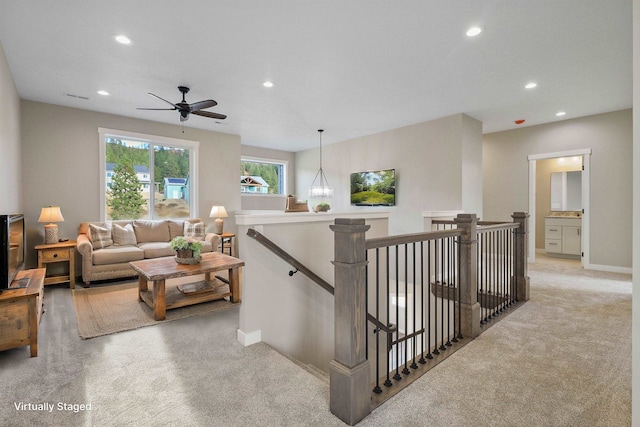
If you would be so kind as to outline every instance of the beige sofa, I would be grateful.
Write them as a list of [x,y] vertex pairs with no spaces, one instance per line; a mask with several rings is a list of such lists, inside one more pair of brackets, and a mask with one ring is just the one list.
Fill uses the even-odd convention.
[[203,220],[199,218],[182,220],[141,220],[98,222],[82,222],[79,227],[79,234],[77,238],[77,249],[82,258],[82,279],[87,287],[91,281],[131,277],[137,276],[136,272],[130,267],[129,262],[149,258],[154,258],[176,255],[170,246],[170,242],[174,237],[186,235],[202,240],[203,245],[202,252],[216,252],[221,241],[220,235],[212,233],[206,233]]

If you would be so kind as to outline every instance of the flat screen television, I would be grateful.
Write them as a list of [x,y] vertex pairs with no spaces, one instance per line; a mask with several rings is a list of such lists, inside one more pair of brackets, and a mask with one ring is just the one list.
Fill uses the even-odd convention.
[[18,272],[25,268],[26,240],[24,216],[21,214],[15,214],[11,215],[0,215],[0,289],[4,289],[8,288]]
[[350,174],[350,193],[351,205],[356,206],[395,206],[396,202],[395,196],[396,186],[396,178],[395,169],[387,169],[385,170],[378,170],[358,172]]

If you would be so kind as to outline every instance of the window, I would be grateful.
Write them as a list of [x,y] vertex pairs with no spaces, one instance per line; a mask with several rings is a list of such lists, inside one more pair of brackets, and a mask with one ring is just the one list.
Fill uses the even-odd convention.
[[188,218],[196,215],[196,183],[190,179],[196,176],[198,142],[105,129],[99,129],[101,165],[100,177],[101,185],[101,217],[107,220],[168,218]]
[[286,174],[287,162],[275,160],[257,158],[243,157],[241,160],[241,176],[240,181],[242,195],[253,194],[261,194],[282,195],[286,194]]

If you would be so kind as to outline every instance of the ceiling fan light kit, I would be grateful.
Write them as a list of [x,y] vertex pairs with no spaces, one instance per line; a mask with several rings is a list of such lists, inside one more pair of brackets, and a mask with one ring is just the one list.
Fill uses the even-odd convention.
[[175,104],[159,96],[152,93],[148,94],[163,101],[172,106],[172,108],[138,108],[138,110],[161,110],[178,111],[180,115],[180,121],[183,122],[189,119],[190,114],[198,115],[199,116],[221,120],[226,119],[226,115],[202,110],[216,106],[217,102],[211,99],[197,102],[191,104],[187,103],[185,98],[190,89],[185,86],[178,86],[178,90],[182,93],[182,100]]

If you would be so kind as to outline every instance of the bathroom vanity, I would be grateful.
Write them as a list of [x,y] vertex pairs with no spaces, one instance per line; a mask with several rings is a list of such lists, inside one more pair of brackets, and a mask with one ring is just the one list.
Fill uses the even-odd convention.
[[581,256],[581,229],[582,221],[581,217],[571,216],[549,216],[545,218],[545,251],[547,255],[554,256],[579,259]]

